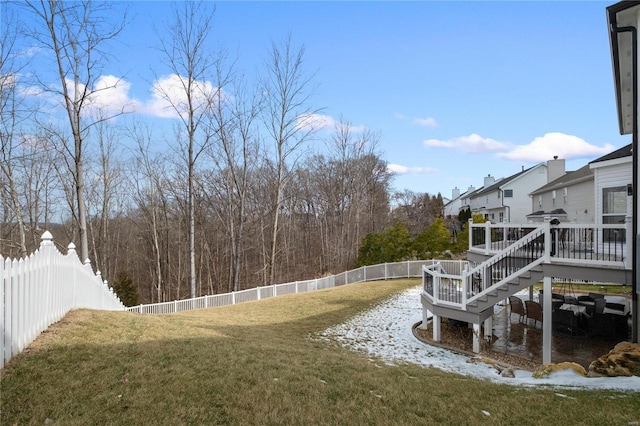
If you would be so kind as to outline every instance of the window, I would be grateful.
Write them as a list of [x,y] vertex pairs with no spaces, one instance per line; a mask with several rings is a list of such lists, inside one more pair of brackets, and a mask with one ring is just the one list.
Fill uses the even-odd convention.
[[[627,186],[619,186],[617,187],[603,188],[602,196],[602,224],[614,224],[619,225],[624,224],[627,211]],[[624,235],[620,235],[620,233],[624,233],[624,230],[604,230],[604,239],[610,241],[614,239],[619,240],[624,240]]]
[[564,188],[563,189],[563,203],[566,204],[568,203],[568,188],[566,187]]
[[504,222],[504,212],[500,212],[499,215],[499,220],[501,223]]
[[556,204],[556,190],[553,190],[552,193],[552,205],[555,206]]
[[508,190],[504,190],[504,197],[507,198],[512,198],[513,196],[513,190],[511,189],[506,189]]
[[538,200],[539,209],[540,208],[542,208],[542,203],[543,205],[542,199],[542,195],[539,195]]

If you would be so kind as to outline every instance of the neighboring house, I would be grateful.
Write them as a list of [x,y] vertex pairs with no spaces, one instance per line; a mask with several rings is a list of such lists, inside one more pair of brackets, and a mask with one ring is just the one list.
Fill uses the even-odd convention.
[[475,187],[470,185],[468,189],[465,193],[461,195],[460,199],[459,212],[463,211],[464,210],[471,210],[471,196],[477,191]]
[[534,222],[541,222],[546,217],[554,217],[564,222],[607,224],[623,224],[626,216],[631,214],[631,194],[630,187],[632,179],[632,157],[630,144],[593,161],[574,172],[570,172],[531,192],[532,213],[527,215],[528,220]]
[[456,186],[452,191],[452,199],[445,203],[443,209],[443,214],[445,218],[449,217],[453,217],[458,215],[460,211],[460,207],[462,206],[462,199],[459,187],[458,189]]
[[[515,174],[497,181],[489,175],[485,178],[484,187],[473,195],[471,205],[471,213],[483,215],[492,222],[526,223],[530,204],[529,193],[547,182],[549,173],[548,164],[541,163],[528,169],[524,169]],[[561,173],[564,173],[564,161],[555,159],[557,167],[551,167],[554,171],[562,165]]]
[[631,189],[633,172],[632,167],[632,145],[629,144],[588,164],[594,174],[595,224],[620,224],[625,222],[625,218],[632,215],[632,193]]
[[556,217],[562,222],[595,223],[594,219],[596,213],[594,203],[594,174],[588,164],[575,171],[569,172],[530,193],[531,199],[531,213],[526,216],[529,222],[543,222],[545,217]]

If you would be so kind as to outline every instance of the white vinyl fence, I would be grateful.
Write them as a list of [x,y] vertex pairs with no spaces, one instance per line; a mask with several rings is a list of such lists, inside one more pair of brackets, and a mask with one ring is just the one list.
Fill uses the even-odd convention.
[[458,265],[459,261],[433,260],[419,260],[366,266],[334,275],[316,279],[253,288],[229,293],[204,296],[196,298],[160,303],[142,305],[126,308],[130,311],[145,314],[162,314],[229,305],[295,293],[305,292],[362,282],[400,278],[422,277],[422,265],[432,265],[435,261],[444,264],[450,263]]
[[43,331],[50,325],[58,321],[70,310],[82,308],[108,310],[122,310],[126,309],[117,296],[102,279],[99,271],[95,275],[89,262],[82,264],[78,258],[73,243],[69,244],[67,255],[61,254],[53,243],[51,234],[47,231],[42,235],[40,248],[29,256],[21,259],[6,259],[0,256],[0,302],[2,306],[2,314],[0,318],[0,369],[14,356],[21,352]]

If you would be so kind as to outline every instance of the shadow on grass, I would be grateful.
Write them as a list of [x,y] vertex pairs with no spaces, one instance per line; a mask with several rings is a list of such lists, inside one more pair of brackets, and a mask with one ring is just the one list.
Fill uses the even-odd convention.
[[572,423],[581,418],[592,424],[625,424],[638,420],[639,404],[635,395],[606,392],[569,392],[570,398],[558,398],[555,392],[547,390],[524,390],[409,365],[390,367],[362,355],[310,338],[315,333],[347,319],[399,289],[388,285],[374,291],[364,288],[269,299],[260,302],[159,317],[92,311],[76,311],[50,330],[33,348],[10,363],[2,378],[1,416],[3,424],[41,424],[48,418],[59,424],[422,424],[446,423],[473,424],[488,421],[483,411],[491,412],[491,421],[502,423],[537,424],[551,420],[555,423]]

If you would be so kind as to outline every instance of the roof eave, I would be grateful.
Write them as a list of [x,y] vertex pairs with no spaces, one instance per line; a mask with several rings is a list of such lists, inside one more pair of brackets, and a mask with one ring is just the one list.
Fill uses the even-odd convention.
[[[630,14],[638,11],[631,10],[640,6],[640,1],[623,1],[607,7],[607,11],[609,30],[610,47],[612,58],[613,74],[614,78],[616,102],[618,117],[619,130],[621,135],[631,134],[633,130],[633,107],[631,99],[633,95],[631,88],[633,83],[631,58],[627,59],[626,55],[621,57],[620,53],[631,49],[631,38],[618,32],[620,28],[628,26],[637,27],[637,19],[628,22]],[[619,22],[619,18],[622,14],[626,15],[624,17],[627,22]]]

